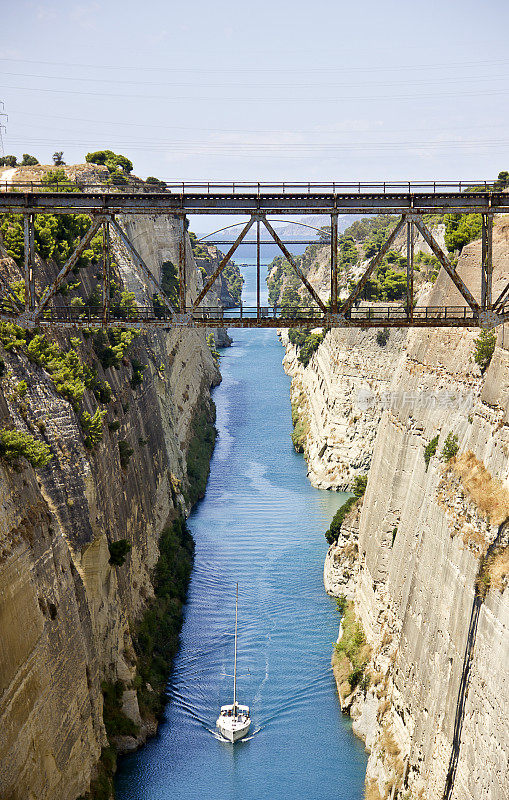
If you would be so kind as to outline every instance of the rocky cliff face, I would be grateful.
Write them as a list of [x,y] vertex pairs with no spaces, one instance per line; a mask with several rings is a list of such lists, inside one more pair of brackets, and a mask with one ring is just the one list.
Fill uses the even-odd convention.
[[333,329],[328,333],[306,368],[298,359],[298,350],[290,344],[286,331],[282,333],[282,340],[286,347],[286,354],[283,362],[285,370],[292,378],[291,389],[292,404],[296,414],[303,422],[303,450],[308,466],[308,477],[315,487],[348,491],[356,474],[365,474],[369,468],[377,429],[384,407],[390,404],[388,392],[396,365],[402,356],[406,333],[393,329],[387,338],[373,331]]
[[[509,797],[509,672],[509,558],[507,524],[509,509],[508,349],[503,329],[498,330],[497,349],[484,376],[472,359],[477,331],[412,331],[394,354],[388,353],[386,368],[371,369],[370,346],[366,341],[366,359],[357,361],[357,382],[385,376],[391,399],[372,424],[372,453],[367,488],[361,510],[356,509],[343,525],[338,543],[330,548],[325,565],[325,585],[331,593],[351,598],[340,633],[340,645],[333,659],[342,707],[353,715],[355,731],[363,737],[369,750],[366,795],[371,800],[394,798],[437,800],[442,797],[505,800]],[[330,356],[321,356],[330,334],[300,376],[313,372],[305,381],[310,416],[308,441],[330,416],[331,401],[322,399],[318,385],[329,381],[323,397],[338,393],[338,383],[346,384],[344,369],[336,369]],[[509,279],[509,227],[499,222],[494,232],[495,297]],[[479,293],[480,242],[465,247],[457,269],[475,294]],[[441,273],[427,302],[433,305],[459,302],[457,292]],[[448,461],[447,438],[457,436],[457,454]],[[359,350],[350,344],[342,356],[353,360]],[[428,466],[424,449],[437,437],[434,447],[428,448]],[[360,440],[367,440],[364,420]]]
[[[105,411],[102,440],[88,447],[81,420],[84,409],[92,414],[99,405],[93,391],[86,389],[80,409],[63,397],[49,373],[30,358],[25,348],[9,345],[2,356],[5,365],[0,384],[1,427],[14,427],[49,445],[52,461],[36,470],[25,461],[0,461],[0,491],[2,507],[0,539],[0,793],[3,800],[72,800],[87,793],[103,748],[107,745],[101,684],[122,686],[123,713],[137,725],[139,740],[154,730],[153,720],[140,718],[132,631],[154,593],[151,575],[159,554],[158,539],[167,522],[190,510],[191,496],[186,458],[190,440],[197,436],[196,421],[210,405],[210,388],[221,378],[203,333],[187,331],[140,335],[116,365],[105,369],[96,356],[94,336],[71,342],[83,363],[93,364],[98,380],[109,382],[113,396],[100,407]],[[141,218],[129,224],[130,233],[143,257],[156,271],[178,248],[174,221]],[[146,288],[136,279],[127,255],[119,248],[116,255],[120,280],[125,288],[146,300]],[[123,565],[110,563],[110,545],[123,539],[131,546]],[[188,242],[188,287],[195,293],[199,280]],[[70,347],[68,336],[56,339],[63,353]],[[135,379],[136,364],[144,364],[142,379]],[[2,262],[14,273],[13,264]]]

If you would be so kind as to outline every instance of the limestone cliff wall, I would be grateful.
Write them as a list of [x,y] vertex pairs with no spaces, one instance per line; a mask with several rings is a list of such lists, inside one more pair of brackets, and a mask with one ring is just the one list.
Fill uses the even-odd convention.
[[[0,797],[4,800],[73,800],[87,791],[106,739],[101,682],[123,681],[131,717],[140,720],[135,692],[132,687],[136,662],[131,628],[153,594],[151,573],[158,556],[158,538],[165,524],[179,513],[188,513],[186,454],[195,418],[210,400],[210,387],[221,379],[203,332],[189,331],[140,335],[119,367],[105,369],[95,360],[99,378],[108,380],[113,391],[104,422],[102,440],[90,451],[85,445],[78,412],[57,391],[49,375],[16,349],[2,353],[6,370],[0,381],[0,424],[31,433],[49,444],[53,457],[48,465],[36,471],[24,460],[16,467],[0,461]],[[156,223],[145,216],[128,225],[137,248],[155,271],[168,256],[175,258],[175,222],[169,218]],[[126,253],[118,247],[116,259],[123,286],[141,299],[148,289],[134,275]],[[132,545],[124,566],[110,565],[108,544],[124,538]],[[190,292],[195,292],[199,281],[188,242],[188,272]],[[94,361],[92,340],[84,337],[77,349],[85,362]],[[141,385],[132,386],[132,357],[145,365]],[[82,406],[93,412],[98,405],[91,391],[86,392]],[[120,441],[132,448],[132,456],[121,464]],[[152,723],[141,724],[140,738],[153,730]],[[28,386],[22,399],[16,388],[23,379]],[[70,345],[66,337],[58,337],[63,350]]]
[[[331,329],[306,367],[299,360],[299,350],[290,343],[287,331],[281,331],[281,338],[286,350],[283,366],[292,379],[291,390],[292,402],[304,421],[304,437],[303,450],[308,466],[308,476],[314,487],[349,490],[356,475],[365,473],[369,469],[377,429],[383,410],[391,405],[389,394],[395,372],[404,356],[408,331],[395,329],[387,330]],[[330,295],[330,248],[325,246],[319,249],[306,269],[307,277],[325,300]],[[419,304],[428,303],[431,285],[424,282],[421,275],[419,293]],[[420,235],[415,235],[414,252],[430,253],[430,249]],[[444,225],[435,225],[432,232],[443,247]],[[396,238],[394,249],[405,253],[406,238],[401,235]],[[363,261],[352,273],[351,277],[360,275],[368,263]]]
[[[499,329],[496,351],[484,376],[472,359],[477,331],[433,330],[410,333],[394,358],[389,354],[387,375],[390,403],[373,423],[372,455],[364,504],[346,519],[337,545],[330,548],[325,565],[326,588],[332,593],[352,599],[369,648],[369,657],[357,687],[337,671],[342,707],[351,713],[355,731],[363,737],[370,752],[367,773],[367,798],[379,798],[506,800],[509,796],[509,569],[507,521],[509,506],[508,348],[504,329]],[[317,393],[328,335],[305,371],[315,374],[305,381],[315,398],[309,401],[309,440],[329,416],[328,402]],[[495,297],[509,278],[509,227],[499,221],[494,232]],[[474,294],[479,295],[480,242],[466,246],[457,267]],[[433,305],[459,302],[457,292],[441,273],[427,301]],[[458,455],[447,463],[440,457],[448,434],[458,436]],[[437,447],[426,468],[424,450],[437,435]],[[334,378],[343,376],[332,368],[327,376],[335,394]],[[361,382],[365,365],[358,361]]]
[[389,401],[388,392],[396,366],[402,355],[406,333],[393,329],[387,339],[377,340],[377,332],[333,329],[328,333],[306,368],[298,359],[298,350],[289,343],[286,331],[282,333],[282,341],[287,346],[283,364],[286,371],[292,378],[291,389],[292,404],[305,422],[304,454],[308,465],[308,477],[314,486],[348,491],[356,474],[365,474],[369,468],[378,424],[384,407]]

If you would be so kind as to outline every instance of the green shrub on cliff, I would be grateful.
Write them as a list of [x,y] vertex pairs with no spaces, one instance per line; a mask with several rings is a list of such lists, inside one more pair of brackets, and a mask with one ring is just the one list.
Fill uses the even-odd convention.
[[325,330],[320,333],[313,333],[305,329],[297,329],[290,328],[288,334],[290,342],[299,350],[298,359],[306,368],[311,358],[325,338],[327,331]]
[[382,329],[377,331],[376,335],[376,339],[377,343],[380,347],[385,347],[389,339],[390,335],[390,331],[387,329]]
[[10,462],[16,462],[23,457],[34,467],[43,467],[47,465],[53,456],[48,445],[25,432],[11,429],[2,428],[0,431],[0,457]]
[[298,348],[302,347],[305,344],[308,333],[305,329],[299,328],[290,328],[288,331],[288,337],[291,344]]
[[184,519],[178,518],[162,532],[159,542],[159,558],[154,571],[153,581],[155,596],[151,601],[135,631],[134,641],[136,653],[138,657],[138,674],[139,678],[138,699],[142,713],[152,712],[157,716],[161,713],[166,693],[166,686],[173,660],[179,646],[179,635],[183,619],[183,605],[185,601],[194,557],[194,543]]
[[500,171],[497,179],[494,183],[494,187],[493,187],[495,191],[502,191],[509,187],[509,171]]
[[118,368],[128,349],[139,334],[139,331],[129,330],[124,330],[116,328],[111,328],[106,331],[97,331],[93,340],[93,347],[96,354],[104,369],[112,367]]
[[120,440],[118,443],[120,463],[122,469],[127,469],[129,463],[134,451],[133,449],[127,440]]
[[187,454],[187,474],[189,483],[188,498],[192,504],[204,496],[210,468],[210,459],[214,449],[217,432],[215,426],[215,406],[211,401],[204,403],[203,407],[195,413],[191,428],[191,437]]
[[57,392],[66,398],[75,406],[82,400],[85,389],[85,373],[83,365],[77,351],[73,347],[64,352],[57,343],[48,339],[43,334],[35,334],[28,344],[26,350],[27,354],[32,361],[42,367],[51,377],[55,385]]
[[309,363],[313,354],[317,351],[320,345],[324,340],[326,332],[324,331],[320,333],[309,333],[300,349],[298,358],[305,368]]
[[341,527],[347,515],[351,510],[357,501],[359,497],[353,496],[346,500],[346,501],[335,514],[332,520],[329,529],[325,532],[325,537],[329,545],[337,542],[341,529]]
[[220,357],[220,353],[218,352],[216,348],[213,334],[209,334],[207,337],[207,344],[211,353],[212,356],[216,362],[218,362]]
[[352,483],[352,492],[356,498],[361,498],[364,494],[367,486],[368,476],[367,474],[362,475],[358,474],[354,479]]
[[110,556],[109,563],[114,566],[123,566],[125,562],[127,555],[133,546],[125,539],[121,539],[110,543],[108,545]]
[[304,447],[307,435],[309,431],[309,422],[303,417],[299,417],[295,422],[291,436],[293,445],[297,453],[304,453]]
[[156,188],[163,190],[166,188],[166,182],[153,176],[149,176],[145,179],[145,183],[155,187]]
[[299,395],[298,399],[292,399],[291,406],[291,414],[293,429],[291,436],[293,445],[297,453],[303,453],[307,435],[309,431],[309,422],[306,413],[302,411],[301,403],[302,395]]
[[143,382],[143,373],[147,366],[134,357],[131,361],[132,371],[133,369],[131,380],[131,388],[135,389],[139,387]]
[[439,439],[439,435],[436,435],[427,445],[424,450],[424,458],[426,467],[426,471],[427,471],[431,458],[435,455],[437,448]]
[[78,800],[112,800],[114,793],[113,776],[116,770],[117,759],[116,750],[112,747],[104,747],[101,752],[101,756],[99,761],[96,766],[96,777],[91,780],[89,792],[79,797]]
[[133,721],[124,715],[122,711],[122,698],[125,687],[121,680],[118,680],[114,683],[103,682],[101,685],[104,699],[103,706],[103,719],[108,736],[136,736],[138,732],[138,728]]
[[24,153],[22,158],[21,165],[22,166],[27,166],[38,165],[39,163],[38,159],[36,157],[26,153]]
[[81,415],[81,426],[86,435],[84,443],[87,448],[91,449],[102,439],[103,429],[103,419],[107,412],[106,410],[100,410],[98,407],[93,415],[86,411]]
[[342,615],[347,607],[348,603],[346,596],[342,593],[336,600],[336,605],[337,611]]
[[179,279],[178,268],[174,265],[172,261],[168,260],[163,263],[161,267],[161,287],[164,293],[170,301],[171,304],[174,309],[179,309],[179,299],[180,283]]
[[17,163],[17,157],[14,155],[7,155],[0,158],[0,166],[16,167]]
[[458,440],[458,436],[451,431],[447,436],[441,453],[441,459],[446,462],[450,461],[454,457],[457,455],[459,448]]
[[474,360],[481,368],[482,372],[485,372],[491,361],[496,345],[496,335],[493,331],[485,330],[481,330],[480,334],[474,341],[475,346],[474,355]]
[[357,620],[352,603],[348,603],[342,617],[342,635],[340,640],[336,643],[335,648],[337,656],[348,659],[343,666],[345,673],[345,677],[349,684],[351,691],[360,683],[364,675],[369,658],[370,652],[361,622]]

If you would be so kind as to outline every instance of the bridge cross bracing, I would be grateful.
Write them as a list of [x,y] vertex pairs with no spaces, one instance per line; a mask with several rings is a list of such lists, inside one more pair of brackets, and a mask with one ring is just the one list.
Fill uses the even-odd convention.
[[[74,327],[96,325],[147,328],[232,327],[475,327],[491,328],[509,319],[506,304],[509,300],[509,283],[495,300],[492,295],[493,214],[509,214],[509,195],[483,182],[422,182],[418,184],[168,184],[150,191],[137,188],[119,191],[90,185],[69,193],[34,184],[7,185],[0,193],[0,214],[23,215],[25,300],[24,310],[14,306],[12,294],[5,294],[1,316],[25,327],[45,326]],[[194,214],[246,214],[248,220],[194,300],[188,301],[186,285],[186,216]],[[307,279],[286,245],[280,238],[267,216],[286,214],[327,214],[330,218],[330,235],[325,243],[330,247],[330,302],[325,303]],[[157,268],[146,264],[117,218],[133,214],[169,215],[179,220],[179,307],[174,309],[156,278]],[[338,288],[338,214],[398,214],[400,219],[345,299],[340,298]],[[427,226],[424,215],[435,213],[482,214],[481,297],[475,298]],[[34,226],[36,214],[89,214],[91,226],[52,282],[36,297],[37,262],[34,243]],[[241,244],[247,240],[257,245],[257,307],[223,310],[206,306],[207,294]],[[110,263],[112,230],[127,249],[137,269],[161,300],[158,308],[148,307],[131,310],[128,317],[115,315],[109,307],[111,272]],[[86,310],[53,304],[56,293],[96,233],[103,231],[102,309]],[[464,306],[419,307],[414,305],[413,250],[416,230],[423,237],[464,300]],[[268,240],[276,244],[305,288],[310,300],[296,308],[262,306],[261,300],[260,250]],[[385,305],[359,303],[367,283],[392,246],[397,236],[406,233],[407,251],[406,294],[404,303]],[[257,233],[254,240],[246,238],[253,227]],[[323,237],[315,242],[324,245]]]

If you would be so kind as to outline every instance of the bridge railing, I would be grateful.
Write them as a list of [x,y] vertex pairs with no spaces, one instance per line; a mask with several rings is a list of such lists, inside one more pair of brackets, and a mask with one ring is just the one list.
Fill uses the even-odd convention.
[[[334,317],[330,314],[325,315],[318,307],[306,306],[295,308],[265,305],[258,308],[254,306],[244,306],[227,309],[212,307],[189,308],[185,310],[192,323],[198,323],[206,327],[207,322],[214,323],[220,322],[224,327],[228,327],[229,322],[246,320],[259,321],[263,327],[263,321],[278,320],[283,328],[286,322],[297,322],[301,319],[304,325],[326,326]],[[128,313],[109,312],[106,317],[102,309],[92,308],[77,308],[70,306],[59,306],[44,310],[39,320],[44,323],[89,325],[95,327],[113,321],[119,324],[172,324],[172,315],[168,308],[140,307],[130,309]],[[357,324],[389,321],[407,323],[412,319],[416,321],[453,320],[476,324],[477,316],[469,306],[436,306],[414,307],[409,318],[405,305],[364,305],[352,308],[345,316],[347,320]],[[19,309],[14,309],[10,301],[0,301],[0,312],[4,318],[17,319],[20,313]]]
[[156,185],[139,183],[122,185],[105,185],[104,183],[86,184],[77,180],[48,184],[35,181],[26,181],[2,182],[0,177],[0,192],[18,191],[23,193],[50,192],[70,190],[88,193],[115,194],[130,194],[134,193],[153,194],[175,193],[181,195],[197,194],[202,195],[220,195],[243,194],[253,195],[292,194],[302,195],[307,194],[375,194],[454,194],[472,191],[494,191],[493,181],[479,180],[466,181],[462,180],[359,182],[254,182],[238,181],[216,182],[162,182]]

